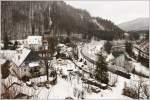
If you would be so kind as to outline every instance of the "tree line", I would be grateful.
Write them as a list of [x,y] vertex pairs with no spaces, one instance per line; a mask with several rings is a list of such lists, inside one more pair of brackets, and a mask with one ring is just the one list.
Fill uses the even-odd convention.
[[1,31],[2,29],[2,39],[4,39],[5,35],[8,35],[9,40],[10,39],[20,39],[25,38],[29,35],[44,35],[42,34],[46,32],[49,34],[57,35],[66,34],[69,36],[75,33],[78,34],[83,34],[83,38],[88,39],[95,35],[95,36],[99,38],[106,39],[115,38],[122,38],[122,33],[124,32],[111,22],[111,21],[100,18],[97,17],[96,19],[100,25],[101,25],[105,28],[104,32],[101,33],[101,29],[94,23],[93,22],[93,18],[89,13],[88,11],[82,9],[78,9],[66,4],[65,2],[61,1],[42,1],[44,2],[38,1],[21,1],[23,2],[15,1],[2,1],[1,6],[1,19],[2,26]]

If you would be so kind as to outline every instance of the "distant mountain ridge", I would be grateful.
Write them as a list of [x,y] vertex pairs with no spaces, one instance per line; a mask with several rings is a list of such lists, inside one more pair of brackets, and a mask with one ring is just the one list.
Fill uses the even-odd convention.
[[134,20],[125,22],[118,25],[118,28],[119,26],[122,30],[127,31],[136,31],[145,30],[149,30],[149,18],[145,17],[146,18],[138,18]]

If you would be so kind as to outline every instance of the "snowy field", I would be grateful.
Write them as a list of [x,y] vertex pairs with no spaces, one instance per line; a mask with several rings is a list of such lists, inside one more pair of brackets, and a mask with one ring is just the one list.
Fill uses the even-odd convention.
[[[124,87],[125,82],[129,85],[133,85],[137,83],[135,80],[131,80],[118,76],[117,75],[117,80],[118,80],[115,87],[111,87],[110,89],[102,90],[98,93],[88,92],[87,92],[84,87],[85,86],[87,85],[83,83],[82,82],[77,76],[72,76],[70,81],[68,78],[68,80],[62,79],[59,75],[57,79],[57,84],[55,85],[50,85],[50,88],[48,89],[45,87],[36,87],[36,90],[31,87],[25,86],[27,85],[23,83],[22,86],[15,85],[16,90],[29,95],[32,96],[32,99],[65,99],[67,97],[71,97],[75,99],[78,99],[78,93],[80,93],[80,91],[84,91],[84,98],[87,99],[127,99],[129,100],[132,99],[126,96],[122,95],[122,90]],[[7,80],[4,81],[7,83],[8,83],[11,81],[9,79],[11,78],[11,80],[12,81],[16,82],[21,83],[18,79],[12,76],[9,76]],[[75,89],[79,91],[74,96],[74,91]],[[136,76],[132,76],[133,78],[138,79],[138,77]],[[36,81],[40,81],[40,79],[36,79]],[[44,76],[40,78],[45,78],[45,76]],[[111,74],[113,73],[108,73]],[[114,76],[116,76],[115,74]]]
[[[136,75],[131,74],[131,79],[124,78],[115,74],[108,72],[109,76],[109,85],[107,90],[100,89],[100,92],[96,93],[91,90],[92,86],[83,82],[81,79],[84,75],[83,74],[83,70],[81,70],[74,64],[75,63],[79,66],[84,65],[83,67],[82,68],[90,72],[94,71],[95,66],[89,62],[85,59],[83,57],[80,52],[81,48],[87,56],[95,60],[96,60],[96,53],[98,53],[104,45],[105,41],[93,41],[90,43],[88,43],[83,46],[84,45],[78,45],[79,54],[79,58],[82,58],[83,60],[84,61],[80,62],[76,60],[75,59],[74,63],[71,60],[58,59],[53,61],[52,66],[57,72],[57,83],[54,85],[48,85],[49,89],[45,86],[39,87],[36,84],[39,82],[44,82],[48,79],[47,78],[46,76],[42,76],[35,78],[31,79],[29,83],[33,83],[32,82],[36,83],[35,85],[31,87],[27,86],[27,84],[19,80],[15,77],[10,75],[4,80],[2,80],[2,84],[4,84],[8,86],[15,82],[15,83],[19,83],[21,85],[16,85],[16,84],[10,89],[17,92],[14,94],[17,94],[20,92],[28,95],[31,96],[31,99],[40,99],[44,100],[55,99],[64,99],[70,97],[74,99],[123,99],[129,100],[133,98],[122,95],[125,84],[130,87],[137,86],[141,80],[145,82],[144,83],[148,85],[149,81],[149,79],[143,78]],[[147,74],[150,74],[146,71],[148,71],[148,69],[143,69],[144,66],[140,65],[140,63],[135,62],[131,63],[135,66],[136,70],[143,71]],[[111,54],[106,56],[108,57],[106,58],[107,62],[111,61],[115,57]],[[83,75],[81,76],[75,72],[81,73]],[[114,86],[109,86],[113,84],[114,83],[112,82],[116,82]],[[87,65],[85,65],[84,64],[85,60],[87,62]],[[66,78],[61,77],[65,74]],[[88,75],[87,78],[91,78]]]
[[105,42],[104,40],[100,41],[98,41],[92,40],[91,42],[85,45],[84,44],[84,48],[83,46],[82,49],[84,53],[85,54],[87,54],[85,55],[91,58],[91,59],[96,60],[97,58],[96,59],[96,54],[100,52]]

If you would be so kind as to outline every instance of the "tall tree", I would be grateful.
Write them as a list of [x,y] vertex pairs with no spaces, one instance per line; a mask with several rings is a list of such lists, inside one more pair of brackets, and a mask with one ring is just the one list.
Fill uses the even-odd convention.
[[107,64],[105,60],[105,59],[101,53],[98,58],[98,60],[96,64],[95,74],[95,78],[102,83],[108,84],[109,81],[107,69]]
[[126,42],[125,45],[126,52],[131,56],[133,55],[132,48],[133,50],[133,46],[130,42]]
[[12,49],[14,50],[17,49],[18,43],[16,40],[15,42]]
[[105,51],[109,54],[111,53],[112,44],[108,41],[107,41],[104,46]]
[[149,40],[149,31],[147,31],[145,35],[145,39],[148,40]]
[[4,47],[3,48],[4,50],[9,49],[9,46],[10,42],[8,38],[8,35],[6,33],[5,35],[3,43],[4,41]]
[[138,61],[141,62],[142,60],[141,52],[139,50],[138,55]]

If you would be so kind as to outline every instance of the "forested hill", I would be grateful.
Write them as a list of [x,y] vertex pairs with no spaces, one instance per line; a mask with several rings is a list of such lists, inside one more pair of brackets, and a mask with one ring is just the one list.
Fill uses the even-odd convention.
[[2,1],[1,4],[1,27],[2,39],[6,36],[7,36],[11,39],[20,39],[25,38],[29,35],[41,35],[46,32],[56,35],[57,34],[66,34],[68,35],[78,33],[78,34],[82,34],[87,38],[91,37],[94,33],[95,35],[96,36],[101,36],[96,34],[107,33],[113,35],[113,37],[121,38],[123,33],[124,32],[120,29],[110,21],[102,19],[103,18],[92,17],[86,10],[78,9],[75,8],[69,5],[62,1],[21,1],[23,2],[15,1]]

